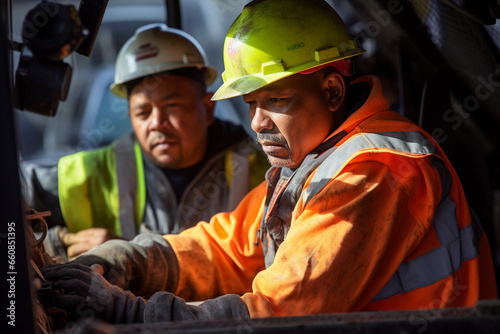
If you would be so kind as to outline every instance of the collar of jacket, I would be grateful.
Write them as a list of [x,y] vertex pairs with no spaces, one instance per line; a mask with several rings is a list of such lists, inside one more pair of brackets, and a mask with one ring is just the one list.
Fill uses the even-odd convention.
[[361,107],[353,112],[351,112],[345,121],[325,139],[324,143],[328,141],[333,137],[337,136],[340,132],[344,131],[347,133],[351,132],[354,128],[366,119],[378,112],[385,111],[390,109],[390,104],[387,98],[383,95],[381,81],[375,76],[364,76],[355,80],[351,83],[351,87],[357,84],[367,83],[371,86],[371,90],[366,100]]

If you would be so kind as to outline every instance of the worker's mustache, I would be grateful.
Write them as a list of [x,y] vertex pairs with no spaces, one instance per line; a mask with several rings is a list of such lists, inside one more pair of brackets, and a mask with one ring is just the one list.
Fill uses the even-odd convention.
[[257,141],[260,143],[264,141],[268,141],[276,143],[281,144],[287,148],[288,148],[288,144],[284,136],[280,134],[277,134],[265,132],[259,132],[261,133],[257,133]]
[[165,140],[175,140],[178,138],[172,134],[160,132],[161,131],[153,131],[155,132],[151,132],[148,138],[148,145],[154,145]]

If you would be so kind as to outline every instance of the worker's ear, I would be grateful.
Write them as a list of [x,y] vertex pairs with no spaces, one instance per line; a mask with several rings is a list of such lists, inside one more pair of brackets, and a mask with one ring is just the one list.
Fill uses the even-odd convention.
[[208,125],[212,124],[214,120],[215,103],[216,102],[211,100],[212,96],[215,95],[211,92],[209,92],[204,94],[203,99],[203,103],[205,107],[206,111],[207,121]]
[[337,72],[333,71],[325,75],[323,80],[324,88],[327,94],[328,102],[331,111],[334,112],[340,109],[343,104],[346,97],[345,81],[342,75]]

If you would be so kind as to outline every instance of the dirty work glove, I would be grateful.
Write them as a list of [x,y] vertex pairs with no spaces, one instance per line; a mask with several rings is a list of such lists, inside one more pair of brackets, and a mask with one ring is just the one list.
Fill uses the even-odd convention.
[[183,299],[168,292],[157,292],[148,300],[135,296],[131,293],[109,283],[100,275],[88,267],[76,263],[52,265],[42,268],[42,272],[46,279],[54,282],[53,287],[62,292],[54,296],[56,306],[69,312],[70,318],[76,320],[81,317],[93,314],[98,318],[111,323],[130,323],[193,320],[250,319],[246,305],[238,295],[230,294],[206,301],[197,306],[189,306]]
[[88,267],[80,264],[71,263],[69,264],[58,264],[43,267],[41,270],[46,280],[52,281],[55,290],[61,290],[61,293],[56,293],[54,297],[55,305],[60,308],[68,311],[70,317],[75,320],[80,317],[89,314],[90,309],[96,317],[111,323],[124,323],[143,322],[143,315],[146,302],[143,298],[134,296],[133,294],[107,282],[103,277]]
[[175,254],[166,240],[160,235],[150,233],[140,234],[131,241],[119,240],[111,240],[83,254],[72,262],[79,263],[90,267],[96,264],[102,266],[104,271],[103,276],[111,283],[130,291],[136,295],[148,297],[158,291],[175,291],[178,280],[178,264]]

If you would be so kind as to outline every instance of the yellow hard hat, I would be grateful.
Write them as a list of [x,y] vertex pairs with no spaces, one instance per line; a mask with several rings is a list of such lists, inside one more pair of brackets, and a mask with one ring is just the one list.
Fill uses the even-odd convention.
[[247,94],[285,77],[319,66],[355,56],[364,53],[363,49],[357,47],[355,41],[351,38],[343,21],[332,7],[323,0],[255,0],[245,6],[242,12],[230,27],[225,40],[223,52],[225,71],[222,75],[224,83],[217,91],[212,99],[219,100]]
[[118,54],[115,66],[115,79],[110,88],[115,95],[122,98],[127,98],[127,84],[135,80],[160,73],[176,70],[191,68],[205,69],[205,83],[208,87],[215,80],[217,73],[215,69],[208,65],[207,59],[204,51],[201,46],[192,36],[185,32],[174,28],[170,28],[161,23],[147,25],[139,28],[131,38],[123,45]]

